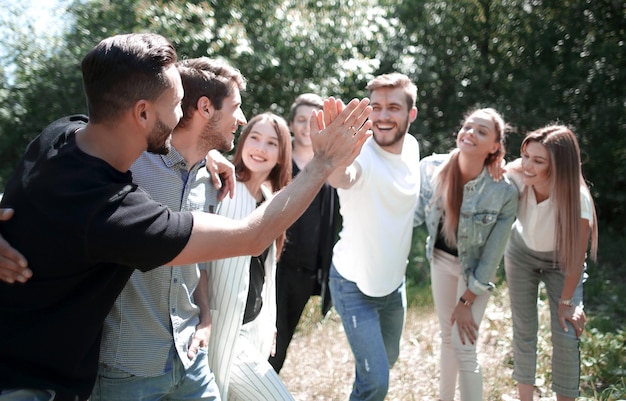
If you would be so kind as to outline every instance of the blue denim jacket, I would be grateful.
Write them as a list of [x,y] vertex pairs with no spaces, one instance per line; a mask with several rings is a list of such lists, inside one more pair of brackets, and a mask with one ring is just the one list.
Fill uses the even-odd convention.
[[[457,245],[459,260],[467,286],[472,292],[478,295],[493,289],[494,284],[490,282],[502,258],[512,225],[515,219],[518,201],[518,190],[507,178],[495,183],[485,167],[477,178],[467,183],[464,188],[457,235]],[[426,245],[426,256],[432,264],[433,249],[443,211],[442,200],[434,200],[433,176],[439,171],[439,167],[449,158],[449,154],[435,154],[425,158],[420,162],[421,188],[414,220],[415,227],[426,222],[429,235]]]

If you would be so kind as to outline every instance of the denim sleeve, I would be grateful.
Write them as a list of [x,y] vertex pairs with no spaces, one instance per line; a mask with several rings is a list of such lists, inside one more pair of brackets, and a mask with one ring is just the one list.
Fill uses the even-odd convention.
[[416,208],[414,215],[414,219],[413,226],[416,227],[422,225],[425,221],[425,209],[432,195],[432,175],[427,173],[435,167],[428,165],[429,157],[421,161],[419,166],[420,176],[420,191]]
[[468,279],[468,289],[478,295],[492,289],[492,285],[490,281],[498,266],[503,256],[512,225],[515,220],[518,202],[518,192],[512,185],[508,187],[504,202],[496,221],[495,225],[486,242],[481,256],[478,265]]
[[413,226],[415,227],[419,226],[423,224],[425,219],[425,206],[427,202],[424,195],[425,186],[423,180],[420,187],[420,192],[417,204],[414,215],[414,219]]

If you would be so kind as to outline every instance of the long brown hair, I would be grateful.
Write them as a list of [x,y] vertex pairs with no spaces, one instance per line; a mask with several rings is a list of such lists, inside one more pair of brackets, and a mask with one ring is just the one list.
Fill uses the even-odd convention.
[[[459,149],[454,149],[450,154],[450,158],[443,164],[441,169],[435,179],[435,196],[442,199],[444,211],[442,232],[447,246],[456,247],[456,234],[458,227],[461,206],[463,201],[463,185],[461,173],[458,160],[459,156]],[[479,112],[489,115],[493,121],[496,134],[496,139],[500,144],[499,149],[485,158],[484,165],[488,165],[504,156],[505,152],[505,135],[509,127],[499,113],[494,108],[485,108],[473,110],[465,114],[462,124],[472,115]]]
[[[551,183],[550,196],[556,204],[556,247],[555,252],[562,269],[566,271],[572,267],[579,249],[581,209],[581,189],[586,191],[592,203],[593,223],[591,229],[591,240],[590,256],[594,261],[597,256],[597,245],[598,237],[597,220],[594,203],[587,185],[582,174],[579,144],[574,133],[567,126],[553,124],[528,133],[521,145],[521,152],[524,152],[529,143],[536,142],[544,146],[550,155],[550,166],[548,173]],[[528,187],[522,192],[522,197],[527,196]]]
[[[260,122],[264,121],[268,122],[273,126],[278,138],[279,148],[279,153],[277,162],[268,175],[267,180],[271,187],[271,192],[277,192],[287,185],[291,181],[292,175],[292,155],[291,138],[289,128],[285,120],[281,117],[271,112],[265,112],[252,118],[243,129],[238,139],[233,161],[235,168],[235,173],[238,181],[242,182],[246,182],[250,179],[251,173],[249,169],[244,164],[242,155],[243,149],[243,145],[255,125]],[[283,243],[284,245],[285,234],[284,232],[276,239],[277,249],[277,256],[281,254]]]

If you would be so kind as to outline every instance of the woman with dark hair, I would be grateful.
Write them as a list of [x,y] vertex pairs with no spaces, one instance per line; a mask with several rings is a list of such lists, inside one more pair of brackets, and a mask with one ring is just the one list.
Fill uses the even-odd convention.
[[[276,316],[275,277],[276,263],[284,238],[284,232],[275,242],[258,256],[245,256],[219,260],[208,264],[209,302],[212,313],[212,326],[209,344],[209,365],[213,370],[223,400],[294,400],[289,392],[267,360],[273,352]],[[235,219],[244,218],[275,192],[285,187],[291,179],[291,145],[289,129],[283,118],[269,112],[254,116],[244,128],[238,140],[233,162],[237,181],[234,198],[224,198],[216,213]]]

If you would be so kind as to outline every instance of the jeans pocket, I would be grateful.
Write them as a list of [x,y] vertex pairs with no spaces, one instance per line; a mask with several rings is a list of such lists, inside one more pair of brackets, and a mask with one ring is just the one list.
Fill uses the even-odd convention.
[[106,381],[120,383],[129,382],[133,380],[136,376],[132,374],[117,368],[107,365],[101,364],[98,373],[99,379]]

